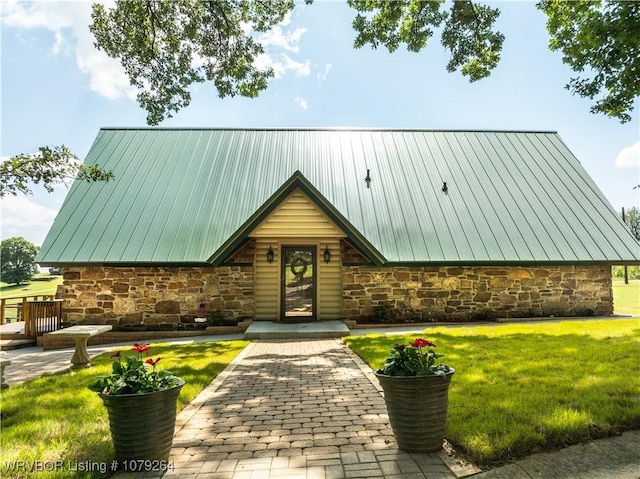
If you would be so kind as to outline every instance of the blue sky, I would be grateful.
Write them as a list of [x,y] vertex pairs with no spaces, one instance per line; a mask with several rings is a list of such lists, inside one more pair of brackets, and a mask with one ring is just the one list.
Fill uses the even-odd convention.
[[[491,2],[502,11],[497,26],[506,36],[501,63],[489,78],[471,84],[458,73],[446,73],[448,55],[440,44],[438,30],[423,53],[352,48],[354,33],[350,25],[355,13],[344,3],[318,0],[310,6],[300,4],[286,21],[262,39],[267,51],[258,64],[272,66],[277,75],[258,99],[219,99],[211,84],[201,84],[194,88],[191,105],[160,125],[170,127],[348,127],[523,130],[556,130],[587,170],[616,210],[640,205],[640,189],[633,189],[640,181],[640,104],[637,100],[632,122],[626,123],[589,113],[590,101],[572,95],[563,87],[575,73],[562,63],[560,52],[549,52],[544,14],[536,10],[533,2]],[[139,108],[119,64],[94,49],[88,26],[90,19],[90,2],[20,2],[13,0],[0,0],[2,65],[1,157],[35,152],[39,146],[65,144],[83,159],[101,126],[145,126],[146,112]],[[1,239],[19,235],[36,244],[41,244],[68,190],[61,187],[51,194],[36,186],[34,196],[7,197],[1,200]]]

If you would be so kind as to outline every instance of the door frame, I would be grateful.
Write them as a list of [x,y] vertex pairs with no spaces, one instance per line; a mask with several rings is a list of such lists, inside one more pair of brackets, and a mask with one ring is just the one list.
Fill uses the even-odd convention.
[[[279,288],[280,302],[279,321],[317,321],[318,315],[317,307],[318,277],[318,248],[317,244],[287,244],[280,245],[280,283]],[[286,317],[286,260],[287,250],[307,250],[312,253],[312,299],[312,313],[310,316]]]

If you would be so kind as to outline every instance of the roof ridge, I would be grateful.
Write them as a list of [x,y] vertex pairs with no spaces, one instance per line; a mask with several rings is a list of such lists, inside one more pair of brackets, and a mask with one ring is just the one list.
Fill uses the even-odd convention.
[[375,127],[341,127],[337,126],[333,127],[153,127],[149,126],[137,127],[101,127],[100,130],[106,130],[115,131],[120,130],[143,131],[334,131],[353,132],[357,131],[388,132],[439,132],[444,133],[448,132],[471,133],[526,133],[557,134],[558,130],[520,130],[498,129],[451,129],[417,128]]

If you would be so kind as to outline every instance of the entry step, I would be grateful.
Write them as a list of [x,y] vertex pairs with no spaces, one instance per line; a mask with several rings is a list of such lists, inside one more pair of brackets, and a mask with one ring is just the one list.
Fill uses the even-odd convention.
[[281,339],[304,338],[338,338],[350,335],[349,328],[341,321],[321,321],[289,323],[269,321],[253,321],[246,331],[244,335],[246,339]]

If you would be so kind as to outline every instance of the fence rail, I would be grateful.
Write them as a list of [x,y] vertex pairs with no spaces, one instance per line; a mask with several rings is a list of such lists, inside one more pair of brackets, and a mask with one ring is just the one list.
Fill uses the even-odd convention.
[[3,325],[12,320],[16,322],[24,320],[23,313],[26,309],[26,304],[29,300],[34,301],[40,301],[53,300],[56,296],[52,294],[42,294],[38,295],[19,296],[0,298],[0,325]]
[[[62,305],[63,301],[54,299],[54,295],[34,295],[29,296],[6,298],[0,299],[0,325],[5,324],[7,319],[14,319],[18,322],[24,322],[24,328],[22,332],[2,332],[3,339],[35,338],[45,333],[55,331],[62,328]],[[6,311],[10,311],[15,310],[14,316],[8,316]]]

